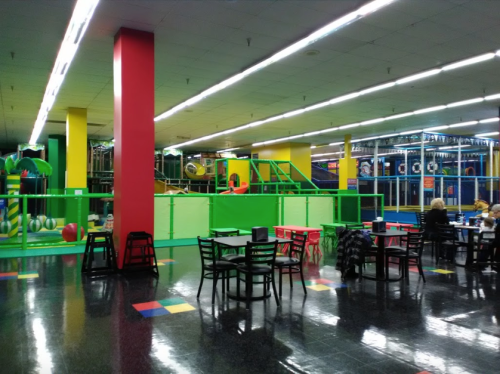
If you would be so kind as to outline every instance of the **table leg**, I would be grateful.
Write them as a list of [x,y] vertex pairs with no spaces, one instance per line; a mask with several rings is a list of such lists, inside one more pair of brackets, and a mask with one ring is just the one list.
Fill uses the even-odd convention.
[[385,274],[384,264],[385,256],[385,241],[383,237],[380,237],[378,241],[378,246],[376,262],[376,276],[377,280],[384,280],[386,279]]
[[473,256],[474,236],[474,231],[472,230],[468,230],[467,256],[466,259],[465,266],[469,266],[472,265],[473,261]]

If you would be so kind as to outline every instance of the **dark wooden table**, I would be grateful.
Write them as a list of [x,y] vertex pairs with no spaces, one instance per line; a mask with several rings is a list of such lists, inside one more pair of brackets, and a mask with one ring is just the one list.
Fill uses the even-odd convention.
[[[242,236],[236,236],[213,238],[214,242],[229,247],[233,248],[237,248],[246,247],[247,243],[252,241],[252,235],[244,235]],[[250,275],[246,273],[245,288],[245,294],[239,294],[228,292],[228,296],[233,299],[244,301],[246,300],[246,293],[248,292],[252,293],[253,289],[253,281]],[[288,239],[284,239],[273,237],[268,237],[268,241],[259,241],[259,243],[266,244],[271,244],[278,240],[278,244],[292,243],[292,240]],[[271,293],[266,291],[265,296],[252,296],[250,300],[261,300],[270,297]]]
[[[469,266],[473,263],[474,237],[474,232],[480,231],[480,227],[465,225],[454,225],[455,229],[458,230],[467,230],[468,234],[467,245],[467,254],[465,263],[465,266]],[[455,265],[457,265],[456,262],[455,260]]]
[[385,238],[400,237],[407,236],[408,232],[400,230],[388,230],[385,232],[376,232],[370,231],[370,234],[379,238],[378,242],[378,246],[376,262],[376,276],[375,280],[382,281],[386,281],[385,266]]

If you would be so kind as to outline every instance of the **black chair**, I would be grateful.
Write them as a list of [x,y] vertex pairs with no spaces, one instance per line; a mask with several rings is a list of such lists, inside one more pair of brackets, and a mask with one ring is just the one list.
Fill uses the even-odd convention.
[[219,275],[222,275],[223,279],[223,285],[222,292],[225,293],[225,285],[224,278],[227,272],[236,268],[236,264],[231,262],[218,260],[215,243],[212,239],[201,239],[198,235],[198,242],[202,267],[202,272],[201,279],[197,295],[197,298],[199,298],[204,280],[207,279],[211,276],[213,280],[212,297],[212,304],[214,304],[216,287]]
[[499,263],[495,261],[494,254],[495,249],[494,245],[495,237],[495,232],[482,232],[480,233],[476,233],[474,236],[475,245],[473,251],[477,253],[476,259],[473,259],[473,264],[477,265],[479,270],[480,270],[487,265],[495,266]]
[[438,262],[440,257],[443,256],[448,260],[454,262],[455,256],[459,247],[467,246],[467,243],[458,240],[456,230],[453,225],[443,224],[436,224],[438,231],[437,247],[436,260],[436,265]]
[[249,309],[250,304],[250,300],[252,296],[253,280],[253,276],[263,276],[263,298],[266,298],[269,284],[270,282],[272,285],[274,294],[277,305],[280,305],[277,292],[276,292],[274,272],[275,262],[278,245],[277,239],[275,242],[271,243],[247,242],[247,245],[245,249],[245,262],[237,265],[238,274],[237,287],[237,294],[240,295],[240,273],[245,274],[246,290],[246,309]]
[[425,231],[426,219],[427,212],[415,212],[417,224],[417,229],[418,227],[420,231]]
[[[111,232],[88,232],[85,250],[83,258],[81,272],[89,275],[100,274],[103,272],[116,272],[117,270],[116,257],[112,234]],[[103,258],[106,262],[105,266],[99,267],[93,267],[95,255],[94,250],[102,247],[103,253]],[[103,239],[100,241],[97,239]]]
[[[240,263],[245,261],[245,256],[239,254],[237,249],[220,244],[218,244],[219,254],[219,259],[223,261],[229,261],[235,263]],[[239,236],[239,230],[235,230],[233,231],[227,231],[223,232],[215,231],[215,237],[217,238],[222,237]],[[236,253],[227,253],[223,255],[221,251],[232,251],[233,249]]]
[[[424,244],[423,233],[419,232],[408,232],[407,236],[404,241],[405,245],[405,248],[401,250],[394,249],[386,254],[386,268],[387,280],[399,280],[405,277],[409,282],[409,266],[411,260],[416,265],[425,283],[425,278],[422,267],[421,258]],[[389,279],[389,268],[390,258],[398,258],[403,269],[403,275],[398,279]]]
[[289,257],[277,257],[275,261],[275,266],[279,271],[279,296],[282,297],[282,283],[283,269],[287,267],[290,281],[290,287],[293,289],[292,274],[300,274],[303,287],[305,295],[307,293],[304,280],[303,271],[303,265],[302,265],[305,248],[306,241],[307,239],[305,235],[294,233],[292,233],[292,237],[293,243],[290,244],[289,249]]

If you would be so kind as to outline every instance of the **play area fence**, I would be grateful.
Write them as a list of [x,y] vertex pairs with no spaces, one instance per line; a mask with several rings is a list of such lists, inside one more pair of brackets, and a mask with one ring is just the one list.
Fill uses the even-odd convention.
[[[166,240],[190,238],[201,236],[209,236],[211,228],[231,227],[248,230],[256,226],[266,226],[273,232],[273,225],[295,225],[313,227],[319,227],[323,223],[358,223],[365,220],[371,220],[384,215],[384,194],[358,195],[360,194],[343,194],[307,195],[268,195],[254,194],[236,195],[202,194],[174,195],[155,194],[154,240]],[[80,227],[86,226],[87,222],[81,221],[87,206],[88,210],[89,199],[99,199],[113,196],[106,194],[87,194],[83,195],[19,195],[21,220],[18,237],[0,240],[0,248],[20,248],[25,249],[34,247],[80,245],[84,244],[84,240],[67,243],[61,237],[57,237],[57,230],[49,240],[43,240],[44,229],[35,233],[29,230],[28,213],[29,199],[47,199],[47,205],[51,199],[65,199],[67,203],[75,204],[76,213],[76,232],[80,232]],[[10,195],[0,195],[0,199],[8,199]]]
[[423,191],[421,191],[421,176],[389,176],[358,178],[358,192],[362,194],[371,193],[379,193],[384,195],[385,208],[398,211],[407,209],[411,207],[419,211],[423,207],[430,205],[431,200],[438,197],[443,199],[446,205],[458,211],[471,210],[475,199],[481,199],[489,202],[500,203],[500,179],[496,177],[460,176],[426,175],[424,179]]

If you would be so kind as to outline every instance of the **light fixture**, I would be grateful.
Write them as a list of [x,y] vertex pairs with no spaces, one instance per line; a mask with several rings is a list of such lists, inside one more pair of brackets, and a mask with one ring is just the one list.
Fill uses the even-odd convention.
[[477,98],[466,100],[453,103],[447,105],[447,108],[457,107],[458,106],[467,105],[484,101],[485,99],[481,97],[479,98]]
[[[347,94],[319,103],[314,104],[308,107],[297,110],[303,113],[318,109],[329,105],[333,105],[342,102],[373,92],[392,87],[396,84],[402,84],[434,75],[443,71],[443,67],[408,76],[392,82],[387,82],[376,86],[370,87],[360,91]],[[441,106],[426,108],[413,112],[408,112],[385,117],[384,121],[410,116],[416,114],[420,114],[439,110],[446,109],[447,105],[443,105]],[[454,64],[463,64],[456,67],[466,66],[476,62],[485,61],[484,55],[479,55],[463,61],[447,65],[448,67]],[[284,118],[287,113],[256,122],[255,123],[259,125]],[[187,142],[170,146],[177,148],[204,140],[204,137]],[[232,132],[246,129],[255,126],[254,123],[232,128]],[[483,100],[493,100],[500,99],[500,93],[484,97]],[[464,101],[457,102],[455,106],[461,105],[465,105]],[[214,134],[212,135],[217,136],[223,135],[224,132]],[[288,113],[298,114],[295,110]],[[465,65],[464,61],[470,61]],[[334,131],[334,129],[322,131]],[[469,100],[479,100],[477,98]],[[500,55],[500,51],[496,54]],[[493,52],[493,57],[496,55]],[[448,105],[453,105],[453,102]],[[485,54],[489,56],[491,54]]]
[[423,130],[419,129],[420,130],[415,130],[407,131],[399,133],[399,135],[406,135],[418,133],[423,132]]
[[[403,146],[417,146],[421,144],[422,142],[415,142],[413,143],[407,143],[393,145],[396,147]],[[429,141],[425,141],[423,143],[426,144],[424,143],[429,143]]]
[[344,142],[333,142],[335,143],[330,143],[329,146],[333,146],[340,145],[344,144]]
[[488,133],[476,134],[475,137],[486,137],[498,135],[500,134],[499,132],[490,132]]
[[92,17],[99,0],[78,0],[72,14],[70,21],[60,48],[52,71],[48,82],[40,108],[29,142],[32,145],[36,144],[47,119],[48,113],[51,109],[56,97],[78,48]]
[[441,70],[446,71],[454,69],[473,64],[485,61],[491,59],[495,57],[495,53],[488,53],[481,55],[467,59],[447,65],[443,66]]
[[254,73],[291,55],[298,51],[303,49],[343,27],[364,17],[369,14],[374,12],[390,4],[396,0],[375,0],[344,16],[339,18],[289,46],[279,51],[270,57],[231,77],[213,86],[184,102],[179,104],[155,117],[155,122],[169,117],[188,106],[200,101],[213,94],[230,86]]
[[201,158],[201,154],[197,154],[195,155],[192,156],[196,158]]
[[235,150],[240,149],[240,147],[234,147],[236,148],[231,148],[223,150],[220,150],[216,152],[218,153],[222,153],[229,152]]
[[[423,114],[434,111],[447,109],[455,103],[448,103],[450,104],[436,106],[399,114],[387,117],[383,117],[364,121],[360,123],[354,123],[345,125],[335,128],[330,128],[319,132],[322,132],[341,130],[360,126],[361,124],[366,123],[374,124],[387,121],[389,120],[401,118],[409,116]],[[480,121],[470,121],[456,124],[433,127],[426,129],[411,130],[399,133],[399,135],[405,135],[427,131],[435,131],[439,129],[445,129],[451,127],[467,126],[479,123],[485,123],[499,121],[499,117],[494,117],[492,118],[484,119]],[[288,137],[284,138],[278,139],[252,144],[256,146],[264,144],[268,144],[291,139],[293,137]],[[306,137],[307,134],[293,136],[296,137]],[[394,133],[389,135],[390,136],[396,135]],[[313,132],[315,135],[317,132]]]

